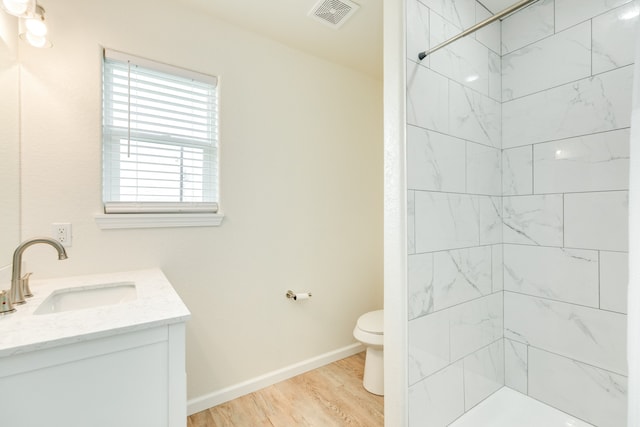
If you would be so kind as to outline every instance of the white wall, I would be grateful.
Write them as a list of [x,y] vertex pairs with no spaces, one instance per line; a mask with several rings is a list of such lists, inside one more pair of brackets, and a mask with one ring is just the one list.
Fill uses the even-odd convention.
[[17,20],[0,10],[0,91],[1,95],[0,110],[0,184],[0,217],[3,221],[0,225],[0,266],[10,264],[13,250],[19,241],[19,227],[20,221],[19,198],[19,101],[18,83],[19,81]]
[[384,383],[385,389],[384,410],[385,426],[407,426],[408,419],[407,390],[408,377],[407,362],[407,244],[406,161],[405,114],[406,97],[405,66],[405,0],[385,0],[384,5],[384,129],[384,269]]
[[[23,145],[23,238],[49,233],[50,222],[72,222],[73,244],[66,262],[58,262],[48,248],[31,247],[24,257],[38,278],[159,266],[164,271],[193,314],[187,333],[188,395],[195,398],[353,343],[352,330],[358,315],[382,305],[382,83],[367,76],[296,51],[207,16],[181,9],[173,2],[147,0],[96,2],[62,0],[45,4],[54,47],[48,51],[22,47]],[[100,231],[92,216],[101,211],[101,46],[220,76],[221,130],[221,205],[226,216],[222,227]],[[287,289],[314,292],[313,300],[295,304],[283,297]]]

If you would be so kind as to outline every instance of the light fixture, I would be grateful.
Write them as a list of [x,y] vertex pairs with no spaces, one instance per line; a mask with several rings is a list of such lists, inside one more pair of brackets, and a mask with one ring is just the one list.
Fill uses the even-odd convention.
[[44,10],[38,5],[39,13],[34,14],[34,16],[25,18],[25,22],[26,30],[34,35],[39,36],[45,36],[47,32],[47,27],[44,21]]
[[8,13],[14,16],[20,17],[26,15],[29,11],[31,9],[35,8],[35,0],[2,0],[2,8]]
[[39,48],[48,48],[52,46],[52,43],[46,37],[48,31],[44,16],[45,10],[41,6],[36,4],[32,12],[27,14],[28,15],[19,18],[19,37],[24,40],[32,46]]
[[36,0],[1,0],[0,8],[10,14],[18,18],[18,31],[20,38],[28,43],[32,46],[40,48],[47,48],[52,46],[52,43],[46,38],[48,31],[44,16],[45,11],[42,6],[38,5]]

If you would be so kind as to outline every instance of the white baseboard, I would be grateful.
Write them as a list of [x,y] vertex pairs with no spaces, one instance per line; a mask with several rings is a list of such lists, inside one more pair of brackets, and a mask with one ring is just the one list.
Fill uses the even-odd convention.
[[225,388],[187,401],[187,409],[188,415],[193,414],[218,405],[253,392],[303,373],[320,367],[350,356],[365,350],[365,347],[360,342],[323,354],[257,377]]

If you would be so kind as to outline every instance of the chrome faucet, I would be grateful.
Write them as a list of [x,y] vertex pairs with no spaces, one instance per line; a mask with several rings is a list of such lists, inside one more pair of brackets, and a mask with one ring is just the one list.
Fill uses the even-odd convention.
[[27,273],[23,278],[21,273],[22,265],[22,254],[27,248],[35,244],[43,243],[53,246],[57,251],[59,260],[67,259],[67,253],[61,243],[53,239],[44,237],[40,237],[27,240],[18,245],[13,255],[12,277],[11,281],[10,298],[11,304],[25,304],[25,297],[32,296],[29,286],[29,277],[32,273]]

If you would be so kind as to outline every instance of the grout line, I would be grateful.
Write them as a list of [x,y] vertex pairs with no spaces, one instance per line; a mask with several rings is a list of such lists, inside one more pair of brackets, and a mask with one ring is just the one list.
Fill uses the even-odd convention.
[[590,63],[590,76],[593,76],[594,74],[593,60],[594,54],[594,45],[593,24],[593,18],[589,20],[590,24],[590,42],[591,40],[590,49],[590,55],[589,59]]
[[506,386],[507,381],[506,364],[506,340],[504,336],[504,324],[503,326],[502,349],[503,363],[502,362],[503,378],[503,386]]
[[531,144],[531,180],[532,178],[531,185],[531,191],[532,195],[536,195],[535,186],[535,163],[534,150],[534,146],[535,145]]
[[526,362],[526,393],[528,397],[529,395],[529,357],[530,345],[526,344],[525,350]]
[[[472,351],[454,360],[450,360],[448,364],[434,371],[427,375],[412,383],[409,383],[409,387],[413,386],[433,376],[458,363],[462,362],[464,363],[464,359],[474,354],[487,349],[503,340],[504,338],[500,337],[492,341],[487,344],[483,345]],[[464,365],[463,366],[463,373],[464,371]]]
[[[602,309],[598,307],[590,306],[573,302],[554,299],[538,295],[529,294],[510,289],[505,289],[504,292],[507,293],[518,295],[525,297],[534,298],[540,300],[550,301],[555,303],[567,305],[605,312],[612,314],[616,314],[626,316],[628,315],[625,313],[615,311],[606,309]],[[441,311],[446,309],[442,309]]]
[[629,254],[628,250],[620,250],[602,249],[592,248],[570,247],[565,246],[539,245],[516,242],[502,241],[504,242],[483,243],[479,245],[458,247],[428,251],[415,252],[410,254],[411,255],[433,254],[438,253],[474,249],[482,247],[497,245],[508,246],[522,246],[534,248],[561,249],[577,250],[595,252],[600,250],[606,252],[624,254]]
[[[466,382],[466,377],[465,372],[466,374],[465,363],[465,358],[461,358],[462,368],[462,376],[463,381],[462,388],[463,394],[462,398],[463,402],[463,408],[466,414],[467,411],[466,392],[467,387]],[[454,362],[457,363],[459,362]]]
[[[529,343],[524,343],[515,339],[507,338],[517,342],[527,345],[528,349],[533,349],[553,355],[557,357],[572,361],[595,369],[628,378],[628,375],[617,372],[613,370],[604,368],[584,361],[555,352]],[[529,352],[528,350],[527,359],[527,364],[529,367]]]
[[602,76],[608,73],[613,73],[626,68],[630,68],[634,67],[634,63],[628,64],[612,69],[604,71],[599,73],[576,79],[543,89],[539,90],[516,97],[503,101],[503,104],[507,104],[511,102],[520,100],[534,95],[538,95],[549,91],[567,86],[571,86],[577,83],[585,81],[593,80],[594,78]]
[[503,53],[503,56],[507,56],[526,48],[536,44],[540,42],[551,38],[563,32],[567,31],[576,27],[583,24],[592,19],[593,18],[586,19],[556,32],[555,29],[555,13],[554,15],[554,28],[553,33],[544,36],[534,41],[528,43],[516,49],[511,50],[507,53]]
[[535,194],[524,194],[504,195],[496,194],[474,193],[469,193],[452,191],[448,191],[428,189],[409,188],[406,190],[424,193],[431,193],[449,195],[458,195],[474,197],[500,197],[519,198],[537,196],[564,195],[599,193],[612,193],[629,192],[629,189],[590,190],[580,191],[563,191],[547,192]]
[[464,180],[465,194],[469,194],[468,191],[469,165],[469,141],[465,141],[464,148],[465,152],[464,157],[465,155],[464,163],[465,167],[464,174]]
[[[413,123],[406,122],[406,128],[412,127],[432,133],[434,133],[462,142],[469,142],[489,148],[492,148],[504,151],[507,150],[511,150],[519,148],[523,148],[529,145],[536,145],[556,143],[563,142],[567,142],[571,140],[610,133],[626,131],[630,131],[630,126],[621,127],[613,129],[601,130],[593,132],[579,134],[558,138],[524,143],[524,144],[507,147],[497,147],[485,143],[462,138],[445,132],[429,128]],[[503,130],[501,126],[501,140]],[[501,112],[502,110],[502,104],[501,106]]]
[[529,145],[539,145],[557,143],[568,142],[572,140],[575,140],[592,136],[597,136],[602,134],[618,132],[625,131],[630,131],[630,126],[613,129],[605,130],[582,134],[578,134],[573,136],[569,136],[561,138],[532,142],[505,148],[504,150],[510,150],[525,147]]
[[490,267],[491,285],[492,293],[500,292],[498,291],[500,290],[496,290],[494,274],[494,265],[495,261],[494,250],[494,245],[490,246],[491,256],[490,262],[491,268]]
[[557,5],[556,0],[552,0],[553,2],[553,34],[556,34],[557,30],[556,15],[557,17]]
[[565,240],[566,236],[566,216],[565,207],[566,205],[565,200],[566,194],[562,194],[562,248],[565,248],[566,246]]
[[[438,313],[441,313],[466,304],[479,301],[485,299],[485,300],[493,297],[504,291],[499,291],[493,292],[466,300],[462,301],[446,307],[426,313],[409,320],[411,321],[415,320]],[[503,297],[503,312],[504,310],[504,295]],[[520,295],[531,296],[526,294],[522,294]],[[520,293],[513,291],[509,292],[516,293]],[[592,308],[594,307],[585,306],[585,307]],[[561,303],[563,301],[556,301]],[[571,304],[570,302],[565,304]],[[577,305],[576,303],[572,305]]]
[[598,308],[602,310],[602,292],[601,271],[601,252],[599,249],[598,254]]

